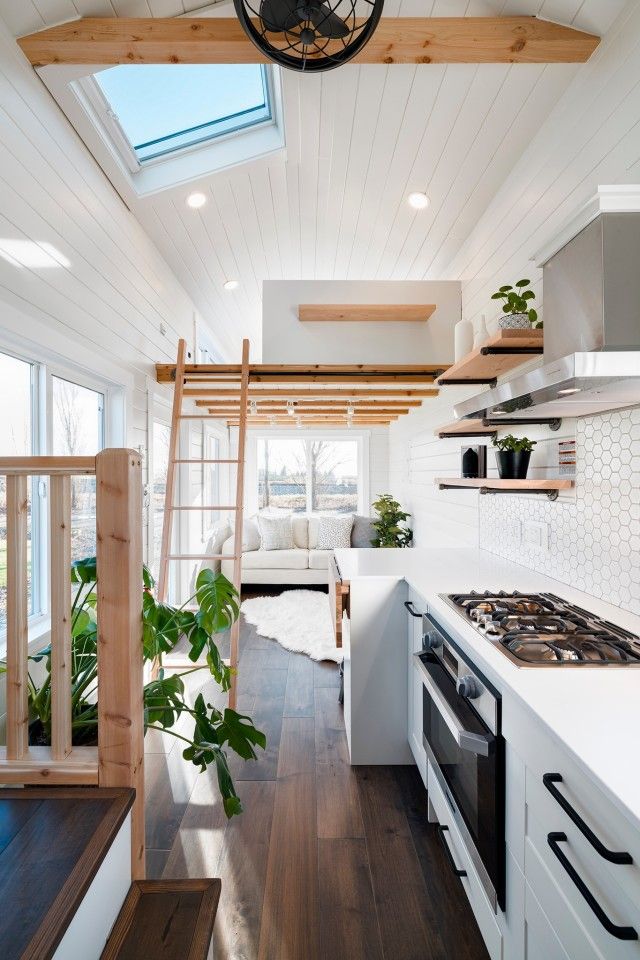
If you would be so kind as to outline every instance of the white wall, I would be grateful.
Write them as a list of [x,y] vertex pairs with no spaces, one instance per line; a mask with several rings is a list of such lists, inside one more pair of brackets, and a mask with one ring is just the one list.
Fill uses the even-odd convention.
[[[460,318],[460,288],[457,283],[414,281],[324,281],[310,280],[290,281],[268,280],[263,283],[263,336],[262,351],[263,363],[428,363],[448,362],[451,352],[452,328]],[[300,322],[296,313],[300,303],[364,304],[436,304],[437,309],[427,322]]]
[[0,350],[13,347],[28,356],[59,357],[125,388],[126,419],[124,443],[147,450],[149,395],[156,393],[154,363],[174,359],[179,336],[192,343],[196,318],[195,307],[159,253],[117,194],[58,108],[0,20],[0,252],[7,240],[50,244],[59,252],[63,265],[46,268],[30,268],[0,257]]
[[565,221],[594,195],[599,184],[639,183],[640,176],[640,3],[630,2],[604,38],[598,50],[589,62],[580,68],[575,78],[508,176],[447,271],[447,275],[462,281],[464,316],[473,320],[486,312],[488,320],[499,312],[489,298],[499,286],[525,276],[533,279],[538,297],[542,300],[541,272],[534,268],[531,259],[548,238],[554,235]]

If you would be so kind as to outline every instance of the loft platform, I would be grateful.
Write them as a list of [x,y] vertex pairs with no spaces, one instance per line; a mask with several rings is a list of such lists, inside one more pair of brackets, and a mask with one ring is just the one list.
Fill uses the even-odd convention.
[[498,378],[525,362],[533,356],[541,355],[543,351],[543,329],[531,329],[526,331],[506,329],[492,337],[481,346],[475,349],[447,369],[437,380],[438,385],[481,384],[495,384]]

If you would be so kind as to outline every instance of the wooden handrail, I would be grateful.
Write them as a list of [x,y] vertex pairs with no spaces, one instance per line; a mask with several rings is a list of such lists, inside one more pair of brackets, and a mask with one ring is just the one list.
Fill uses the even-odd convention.
[[[0,784],[94,785],[135,787],[137,796],[132,810],[132,878],[144,878],[144,804],[143,771],[144,739],[142,628],[142,471],[140,454],[129,449],[110,449],[91,457],[0,457],[0,475],[7,478],[7,686],[6,747],[0,747]],[[98,651],[98,747],[73,747],[71,733],[71,479],[79,475],[96,475],[97,607]],[[51,746],[28,746],[27,494],[29,476],[49,476],[50,491],[51,633]]]

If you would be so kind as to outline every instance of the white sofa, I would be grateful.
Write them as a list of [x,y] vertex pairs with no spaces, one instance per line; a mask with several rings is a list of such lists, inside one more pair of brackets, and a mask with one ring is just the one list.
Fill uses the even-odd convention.
[[[296,548],[287,550],[268,550],[258,549],[242,551],[242,582],[264,584],[326,584],[328,580],[328,563],[333,550],[316,550],[318,534],[318,518],[295,514],[292,518],[293,537]],[[227,578],[232,579],[233,573],[233,559],[221,561],[221,571]],[[234,547],[234,537],[230,536],[224,543],[221,551],[223,555],[233,557]]]

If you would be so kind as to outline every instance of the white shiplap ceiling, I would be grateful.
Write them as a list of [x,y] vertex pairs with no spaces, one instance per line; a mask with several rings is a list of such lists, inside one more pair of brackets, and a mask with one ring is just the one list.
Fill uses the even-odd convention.
[[[263,279],[439,279],[447,276],[447,267],[510,171],[580,67],[569,65],[424,65],[348,66],[320,75],[301,76],[286,70],[282,73],[287,155],[254,162],[136,202],[134,210],[194,300],[206,321],[237,341],[244,334],[259,339]],[[435,16],[536,14],[603,35],[626,3],[619,0],[385,0],[385,15]],[[175,16],[203,9],[198,0],[21,0],[0,0],[0,12],[15,36],[75,16]],[[432,201],[427,211],[415,212],[404,201],[411,190],[425,190]],[[198,212],[185,207],[184,197],[195,188],[206,191],[210,201]],[[228,294],[221,288],[225,278],[239,278],[239,290]]]

